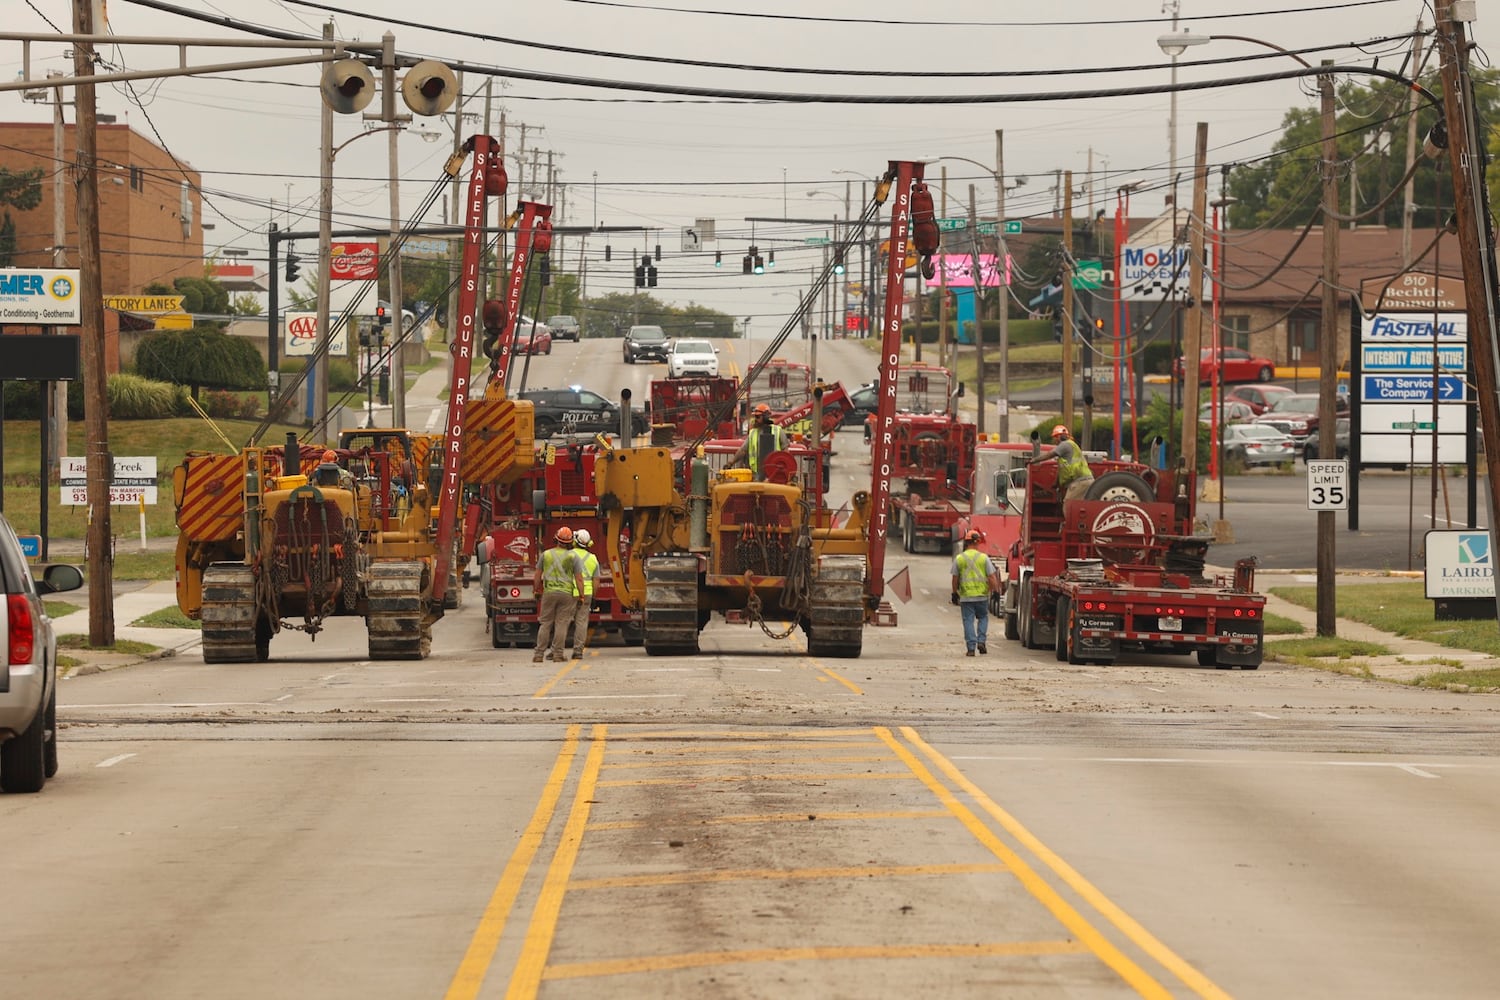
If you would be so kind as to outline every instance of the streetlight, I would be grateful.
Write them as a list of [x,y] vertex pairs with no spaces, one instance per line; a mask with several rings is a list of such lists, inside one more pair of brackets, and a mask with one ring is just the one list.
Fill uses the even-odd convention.
[[[1335,217],[1338,200],[1335,94],[1332,75],[1325,71],[1318,75],[1322,148],[1323,267],[1322,272],[1321,323],[1319,338],[1319,425],[1330,430],[1336,426],[1336,386],[1337,380],[1339,231]],[[1317,513],[1316,555],[1317,633],[1322,636],[1336,635],[1335,550],[1335,512],[1321,509]],[[1185,32],[1160,37],[1157,42],[1165,53],[1174,57],[1189,47],[1219,39],[1240,41],[1274,50],[1309,68],[1310,62],[1279,45],[1261,39],[1239,35],[1197,35]],[[1320,434],[1320,459],[1336,458],[1336,435],[1326,431]],[[1184,407],[1184,435],[1196,432],[1196,407]]]
[[[1008,187],[1005,182],[1003,162],[1003,131],[996,129],[996,166],[992,168],[978,161],[966,157],[950,155],[938,156],[933,160],[953,160],[970,164],[988,173],[994,179],[997,201],[996,218],[997,266],[999,286],[997,297],[1000,363],[999,372],[998,429],[1001,441],[1009,441],[1009,374],[1008,370],[1009,336],[1008,322],[1009,300],[1010,257],[1004,238],[1006,193],[1026,184],[1029,177],[1019,174]],[[986,403],[983,373],[983,346],[982,323],[976,333],[976,357],[979,375],[977,380],[978,432],[984,433]],[[978,272],[976,260],[975,291],[977,304],[982,277]]]

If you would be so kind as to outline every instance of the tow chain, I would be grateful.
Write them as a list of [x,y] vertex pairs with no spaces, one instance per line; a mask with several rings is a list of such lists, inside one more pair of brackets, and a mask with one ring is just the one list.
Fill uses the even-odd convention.
[[759,625],[762,630],[768,637],[778,640],[784,639],[790,636],[797,626],[795,621],[789,624],[785,631],[778,633],[772,630],[766,622],[761,613],[762,603],[758,594],[751,590],[745,610],[753,622]]

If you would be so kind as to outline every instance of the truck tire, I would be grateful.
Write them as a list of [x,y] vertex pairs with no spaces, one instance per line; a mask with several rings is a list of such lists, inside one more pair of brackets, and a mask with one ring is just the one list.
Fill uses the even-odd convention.
[[1020,635],[1018,617],[1017,613],[1012,611],[1003,611],[1002,616],[1004,633],[1004,637],[1008,640],[1014,641],[1019,639]]
[[1036,649],[1041,648],[1041,644],[1035,641],[1035,634],[1033,608],[1033,598],[1031,578],[1027,577],[1021,584],[1020,597],[1018,608],[1019,623],[1019,638],[1024,649]]
[[497,620],[492,619],[490,628],[492,647],[498,649],[506,645],[502,632],[501,623]]
[[1205,667],[1214,667],[1218,665],[1217,658],[1217,648],[1212,646],[1207,647],[1201,647],[1196,650],[1196,656],[1198,664]]
[[1060,662],[1072,662],[1069,646],[1069,640],[1071,636],[1071,630],[1068,626],[1068,620],[1071,607],[1070,599],[1065,596],[1058,599],[1055,612],[1054,649],[1056,660]]
[[1133,473],[1121,471],[1113,471],[1105,474],[1097,479],[1084,495],[1087,500],[1122,500],[1143,503],[1153,502],[1156,493],[1144,479]]
[[44,723],[45,728],[44,743],[44,775],[48,780],[55,776],[59,768],[56,711],[56,686],[54,682],[53,690],[48,700]]

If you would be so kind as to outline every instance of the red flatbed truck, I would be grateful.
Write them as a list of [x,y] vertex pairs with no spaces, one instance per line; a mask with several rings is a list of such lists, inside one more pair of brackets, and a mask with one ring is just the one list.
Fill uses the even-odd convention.
[[1007,585],[1002,606],[1006,636],[1029,648],[1052,648],[1060,661],[1112,663],[1127,649],[1155,652],[1196,653],[1200,665],[1255,670],[1263,659],[1264,597],[1254,593],[1254,559],[1238,560],[1231,578],[1206,578],[1205,558],[1211,539],[1194,534],[1194,477],[1185,471],[1167,472],[1131,462],[1090,461],[1095,479],[1085,498],[1065,500],[1058,484],[1058,462],[1047,458],[1027,468],[1021,531],[1007,561]]

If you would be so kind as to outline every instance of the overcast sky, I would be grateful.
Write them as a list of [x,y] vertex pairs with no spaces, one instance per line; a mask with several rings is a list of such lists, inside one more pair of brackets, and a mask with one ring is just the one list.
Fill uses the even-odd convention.
[[[967,157],[992,166],[996,129],[1004,129],[1006,176],[1028,179],[1007,196],[1008,219],[1051,215],[1056,200],[1055,170],[1073,170],[1076,215],[1088,212],[1092,153],[1094,207],[1114,210],[1115,189],[1138,179],[1148,186],[1132,204],[1133,216],[1161,209],[1169,170],[1167,94],[932,106],[810,104],[680,98],[608,88],[497,78],[491,135],[504,108],[512,154],[526,125],[526,147],[551,152],[567,190],[563,223],[651,227],[658,232],[612,238],[613,263],[602,262],[602,239],[588,240],[589,291],[629,290],[631,257],[662,244],[657,296],[772,320],[793,306],[822,251],[806,243],[843,216],[846,182],[856,204],[862,178],[877,175],[891,158]],[[177,0],[177,7],[314,37],[331,18],[337,38],[375,42],[389,29],[398,53],[594,80],[710,87],[758,94],[1014,95],[1167,85],[1169,62],[1155,40],[1171,28],[1171,7],[1161,0]],[[166,146],[203,174],[207,250],[230,247],[263,257],[268,222],[316,229],[319,100],[316,68],[253,70],[101,88],[98,108]],[[1256,37],[1289,48],[1330,47],[1410,32],[1428,5],[1416,1],[1181,0],[1178,30]],[[1250,160],[1266,153],[1288,108],[1317,104],[1295,80],[1183,93],[1177,99],[1179,170],[1189,172],[1196,122],[1208,122],[1211,162]],[[385,225],[388,209],[384,136],[360,140],[339,153],[336,168],[335,225]],[[410,222],[452,146],[451,117],[418,120],[400,143],[403,210]],[[109,0],[110,32],[121,36],[252,37],[124,0]],[[1034,77],[874,78],[674,65],[536,48],[538,44],[670,59],[803,70],[1041,72]],[[1294,67],[1287,57],[1198,68],[1186,62],[1263,52],[1237,40],[1187,50],[1179,80],[1221,79]],[[942,215],[967,214],[967,185],[976,183],[979,213],[992,216],[996,205],[993,174],[956,160],[927,169],[934,182],[947,169],[949,202]],[[9,0],[6,31],[71,30],[66,0]],[[739,271],[752,236],[750,217],[828,220],[823,224],[760,222],[752,226],[761,249],[778,251],[776,271],[753,279]],[[1400,70],[1400,43],[1327,53],[1337,61]],[[118,45],[106,57],[133,70],[172,65],[176,52]],[[1470,37],[1486,48],[1500,36],[1500,12],[1480,3]],[[680,230],[704,218],[718,225],[703,253],[684,256]],[[33,75],[71,67],[62,45],[33,47]],[[12,96],[2,119],[50,121],[50,110]],[[246,50],[190,49],[191,65],[266,56]],[[20,43],[0,46],[1,70],[11,78],[22,72]],[[335,142],[355,138],[359,115],[335,120]],[[1129,73],[1079,74],[1080,68],[1146,66]],[[484,80],[469,74],[464,91],[482,96]],[[512,202],[520,194],[514,160],[510,162]],[[563,244],[573,271],[579,241]]]

